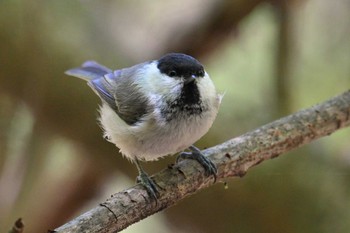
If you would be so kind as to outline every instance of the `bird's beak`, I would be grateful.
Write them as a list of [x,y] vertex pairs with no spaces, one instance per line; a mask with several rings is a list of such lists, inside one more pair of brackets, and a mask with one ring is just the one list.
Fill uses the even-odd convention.
[[186,85],[195,81],[196,80],[196,76],[195,75],[191,75],[191,76],[186,78],[184,82],[185,84]]

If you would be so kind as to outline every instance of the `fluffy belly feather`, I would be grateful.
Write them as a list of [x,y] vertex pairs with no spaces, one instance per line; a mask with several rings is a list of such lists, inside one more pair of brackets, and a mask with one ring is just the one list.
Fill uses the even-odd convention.
[[132,160],[137,159],[146,161],[155,160],[159,158],[170,154],[174,154],[187,148],[203,136],[210,128],[217,114],[217,109],[212,109],[204,112],[200,115],[195,115],[177,118],[168,122],[159,122],[154,114],[150,114],[145,121],[132,126],[128,125],[107,105],[103,104],[100,110],[101,116],[100,121],[104,130],[104,134],[107,139],[118,147],[124,156]]

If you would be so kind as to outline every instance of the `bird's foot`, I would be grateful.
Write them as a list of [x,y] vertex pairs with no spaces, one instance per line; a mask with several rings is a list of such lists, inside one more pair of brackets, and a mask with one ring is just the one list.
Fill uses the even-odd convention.
[[139,173],[139,176],[137,176],[137,180],[136,181],[144,186],[147,191],[149,195],[153,200],[157,200],[159,193],[156,186],[155,182],[148,176],[148,174],[143,171]]
[[202,152],[196,147],[194,146],[190,146],[189,149],[191,152],[181,152],[177,158],[176,162],[179,162],[179,160],[184,159],[193,159],[197,161],[202,165],[205,170],[205,175],[208,176],[213,175],[214,177],[214,182],[216,182],[217,168],[215,164],[208,158],[204,156]]

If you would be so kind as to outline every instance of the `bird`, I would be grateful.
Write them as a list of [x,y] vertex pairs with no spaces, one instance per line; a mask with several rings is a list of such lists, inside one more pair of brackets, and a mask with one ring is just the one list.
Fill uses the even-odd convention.
[[222,97],[217,91],[209,75],[199,61],[191,56],[181,53],[168,53],[156,60],[151,60],[126,68],[112,70],[94,61],[86,61],[79,67],[67,70],[65,74],[83,79],[100,98],[102,102],[99,111],[100,115],[98,120],[104,133],[104,138],[118,147],[122,155],[135,164],[139,174],[136,180],[143,185],[150,196],[155,199],[160,195],[155,183],[141,166],[141,161],[153,161],[165,156],[180,153],[176,161],[183,159],[193,159],[199,162],[203,167],[207,176],[213,175],[216,181],[217,167],[210,159],[203,155],[199,149],[193,145],[198,140],[210,129],[217,115]]

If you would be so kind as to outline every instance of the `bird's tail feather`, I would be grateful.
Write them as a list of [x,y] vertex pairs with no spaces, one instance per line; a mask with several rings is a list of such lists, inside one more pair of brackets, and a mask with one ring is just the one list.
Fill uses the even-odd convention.
[[88,81],[98,78],[105,75],[105,74],[113,72],[112,71],[112,70],[102,65],[101,65],[94,61],[85,61],[87,62],[83,63],[81,67],[71,69],[66,71],[65,74],[83,79],[83,80]]

